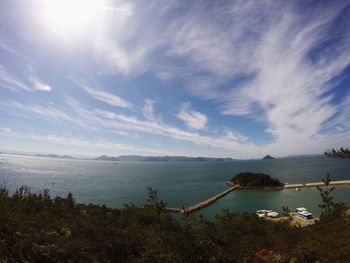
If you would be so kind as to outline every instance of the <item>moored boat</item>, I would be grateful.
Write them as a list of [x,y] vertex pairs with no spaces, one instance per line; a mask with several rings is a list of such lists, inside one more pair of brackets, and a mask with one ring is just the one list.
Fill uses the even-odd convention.
[[313,217],[312,213],[310,213],[307,209],[303,207],[298,207],[300,208],[296,208],[296,212],[299,217],[306,219],[312,219]]

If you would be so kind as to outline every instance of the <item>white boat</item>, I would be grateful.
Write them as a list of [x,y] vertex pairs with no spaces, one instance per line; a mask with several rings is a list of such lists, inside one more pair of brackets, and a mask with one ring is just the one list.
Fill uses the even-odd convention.
[[258,210],[256,211],[256,215],[260,218],[270,217],[271,218],[275,218],[279,217],[279,213],[276,212],[272,210],[268,210],[264,209],[262,210]]
[[256,214],[259,218],[264,218],[266,216],[267,210],[258,210],[257,209]]
[[275,218],[279,217],[279,213],[275,212],[276,211],[272,211],[270,212],[269,212],[265,215],[268,217]]
[[312,219],[313,217],[312,213],[310,213],[307,209],[303,207],[298,207],[300,208],[296,208],[297,215],[301,217],[301,218],[308,219]]

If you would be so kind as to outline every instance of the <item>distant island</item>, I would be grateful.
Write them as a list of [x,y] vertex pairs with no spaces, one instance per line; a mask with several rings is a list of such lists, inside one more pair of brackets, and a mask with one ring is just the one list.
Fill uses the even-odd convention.
[[93,159],[95,160],[110,161],[119,161],[118,157],[113,157],[105,155],[103,155],[101,156]]
[[275,158],[269,155],[267,155],[261,159],[265,160],[274,159],[275,159]]
[[68,159],[74,159],[74,158],[68,155],[64,155],[50,154],[36,154],[35,156],[41,157],[52,158]]
[[230,182],[234,185],[236,185],[242,187],[282,187],[285,185],[282,183],[277,179],[271,178],[271,176],[266,174],[260,173],[251,173],[247,172],[245,173],[240,173],[236,175],[232,178]]
[[103,155],[101,156],[93,159],[95,160],[110,161],[132,161],[153,162],[231,162],[235,160],[231,158],[221,158],[201,157],[197,157],[175,156],[150,156],[128,155],[124,155],[116,157]]

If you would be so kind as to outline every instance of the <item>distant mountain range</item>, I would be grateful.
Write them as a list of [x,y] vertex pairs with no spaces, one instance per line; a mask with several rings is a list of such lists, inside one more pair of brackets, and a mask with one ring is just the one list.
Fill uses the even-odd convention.
[[175,156],[150,156],[128,155],[124,155],[116,157],[103,155],[101,156],[93,159],[95,160],[112,161],[136,161],[157,162],[194,162],[192,161],[199,162],[231,162],[235,160],[231,158],[219,158],[201,157],[197,157]]
[[[111,156],[103,155],[99,157],[95,158],[87,157],[73,157],[68,155],[50,154],[40,154],[5,150],[1,150],[0,153],[5,154],[10,154],[30,156],[34,156],[50,158],[66,159],[87,160],[91,160],[114,161],[114,162],[121,161],[138,161],[161,162],[221,162],[231,162],[241,160],[239,159],[225,158],[203,157],[197,157],[175,156],[149,156],[131,155]],[[280,157],[277,159],[304,158],[321,157],[328,158],[323,155],[316,154],[314,155],[294,155],[290,156]],[[267,154],[262,160],[276,159],[275,158]],[[255,158],[250,160],[256,160]]]
[[51,154],[37,154],[34,156],[43,157],[54,158],[69,159],[76,159],[72,157],[67,155],[63,155]]

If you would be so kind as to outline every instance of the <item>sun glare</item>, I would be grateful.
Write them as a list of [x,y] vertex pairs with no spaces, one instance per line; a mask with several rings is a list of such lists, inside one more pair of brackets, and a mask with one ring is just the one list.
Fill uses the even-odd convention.
[[88,26],[92,24],[96,20],[98,11],[98,4],[97,0],[47,0],[41,2],[41,6],[44,22],[48,27],[57,33],[63,34],[70,33],[78,33],[79,31],[88,30]]

